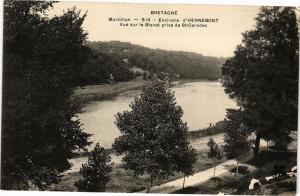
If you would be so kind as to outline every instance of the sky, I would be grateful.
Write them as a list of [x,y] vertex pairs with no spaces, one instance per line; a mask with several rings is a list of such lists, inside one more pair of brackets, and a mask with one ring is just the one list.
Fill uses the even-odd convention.
[[[256,6],[227,6],[205,5],[153,4],[117,3],[81,2],[60,2],[55,4],[49,15],[61,15],[63,11],[75,6],[83,12],[87,11],[87,16],[84,22],[83,27],[88,34],[88,41],[108,41],[115,40],[134,43],[148,47],[171,50],[176,50],[201,53],[206,56],[228,57],[232,55],[237,45],[241,43],[242,37],[242,33],[253,28],[255,24],[255,18],[260,8]],[[121,27],[118,22],[113,22],[109,21],[109,17],[118,18],[138,18],[138,19],[151,17],[153,19],[163,18],[170,19],[176,18],[181,20],[185,18],[218,18],[218,22],[214,23],[208,23],[208,27],[189,28],[183,27],[179,28]],[[151,15],[150,11],[177,11],[177,15]]]

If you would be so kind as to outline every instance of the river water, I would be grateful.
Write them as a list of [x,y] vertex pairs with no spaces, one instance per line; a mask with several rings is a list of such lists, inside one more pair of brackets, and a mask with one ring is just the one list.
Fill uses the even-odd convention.
[[[193,131],[208,127],[210,124],[214,124],[219,121],[225,118],[227,108],[237,108],[236,103],[226,95],[223,88],[219,82],[201,81],[196,82],[178,83],[172,86],[171,91],[174,91],[177,103],[181,106],[184,112],[183,117],[183,121],[187,122],[190,131]],[[91,102],[83,108],[81,113],[78,115],[80,120],[83,124],[82,128],[88,133],[95,134],[90,138],[94,143],[99,142],[102,147],[110,148],[115,138],[119,136],[120,134],[114,123],[115,119],[115,114],[129,109],[129,104],[133,101],[135,97],[140,95],[141,90],[132,90],[121,94],[109,100],[97,101]]]

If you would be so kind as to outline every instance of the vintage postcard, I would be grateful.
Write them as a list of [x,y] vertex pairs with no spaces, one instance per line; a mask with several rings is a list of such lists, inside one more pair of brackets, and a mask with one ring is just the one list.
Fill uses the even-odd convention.
[[74,2],[54,1],[30,1],[4,0],[3,24],[3,68],[1,136],[1,190],[18,190],[84,192],[205,194],[220,195],[295,195],[297,180],[297,159],[299,44],[299,11],[296,7],[280,6],[257,6],[178,4],[112,3],[78,1]]

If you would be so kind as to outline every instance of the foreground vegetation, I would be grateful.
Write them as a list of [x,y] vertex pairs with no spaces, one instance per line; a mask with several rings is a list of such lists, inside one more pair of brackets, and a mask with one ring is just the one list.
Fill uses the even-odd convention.
[[[149,180],[149,175],[136,176],[133,172],[129,170],[125,170],[120,164],[114,164],[111,172],[109,176],[111,180],[108,182],[106,192],[136,192],[147,189],[148,184]],[[224,157],[220,160],[215,161],[207,157],[207,154],[209,150],[207,146],[203,146],[203,148],[197,150],[196,156],[197,160],[193,165],[193,173],[196,173],[214,167],[214,166],[226,161],[228,158]],[[50,190],[63,191],[77,191],[77,189],[74,185],[74,182],[78,180],[80,176],[79,172],[74,172],[68,174],[62,178],[62,181],[58,184],[52,186]],[[161,179],[153,182],[153,186],[159,185],[176,179],[183,178],[183,175],[179,173],[173,173],[175,174],[166,179]],[[202,138],[199,139],[202,140]]]
[[[263,150],[259,155],[255,161],[253,159],[246,162],[247,166],[241,166],[238,174],[227,173],[220,176],[216,179],[212,179],[202,184],[198,185],[194,187],[188,187],[184,189],[174,192],[174,193],[187,194],[217,194],[221,192],[232,195],[275,195],[295,195],[296,191],[296,177],[282,177],[278,179],[274,179],[267,182],[265,179],[266,176],[272,176],[274,167],[275,164],[286,165],[286,171],[288,171],[297,164],[297,158],[295,152],[286,153],[279,152],[275,152]],[[259,189],[253,190],[248,189],[250,182],[252,178],[258,179],[262,185]],[[231,171],[234,172],[235,168]]]
[[87,140],[91,136],[81,129],[79,120],[73,118],[78,112],[80,108],[69,101],[75,87],[81,83],[80,71],[87,58],[88,49],[84,44],[86,37],[82,25],[86,15],[81,13],[74,8],[66,11],[60,16],[48,17],[46,11],[52,7],[55,2],[43,1],[24,1],[9,0],[4,1],[3,60],[2,118],[1,131],[1,189],[16,190],[25,190],[33,188],[44,190],[54,183],[58,182],[62,173],[70,168],[68,159],[72,157],[74,150],[82,150],[91,143]]

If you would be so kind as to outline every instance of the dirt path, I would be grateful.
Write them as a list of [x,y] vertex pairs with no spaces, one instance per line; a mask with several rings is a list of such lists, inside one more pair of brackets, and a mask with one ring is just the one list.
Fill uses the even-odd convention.
[[[200,172],[197,173],[192,176],[188,177],[186,177],[185,183],[185,187],[194,186],[198,184],[202,183],[208,180],[213,177],[214,167],[207,170]],[[181,178],[167,183],[156,186],[151,189],[151,193],[171,193],[178,190],[182,189],[183,183],[183,178]],[[218,165],[217,164],[216,172],[216,176],[219,176],[229,171],[235,167],[236,165],[236,160],[229,160],[225,162]],[[147,192],[144,190],[140,192]]]

